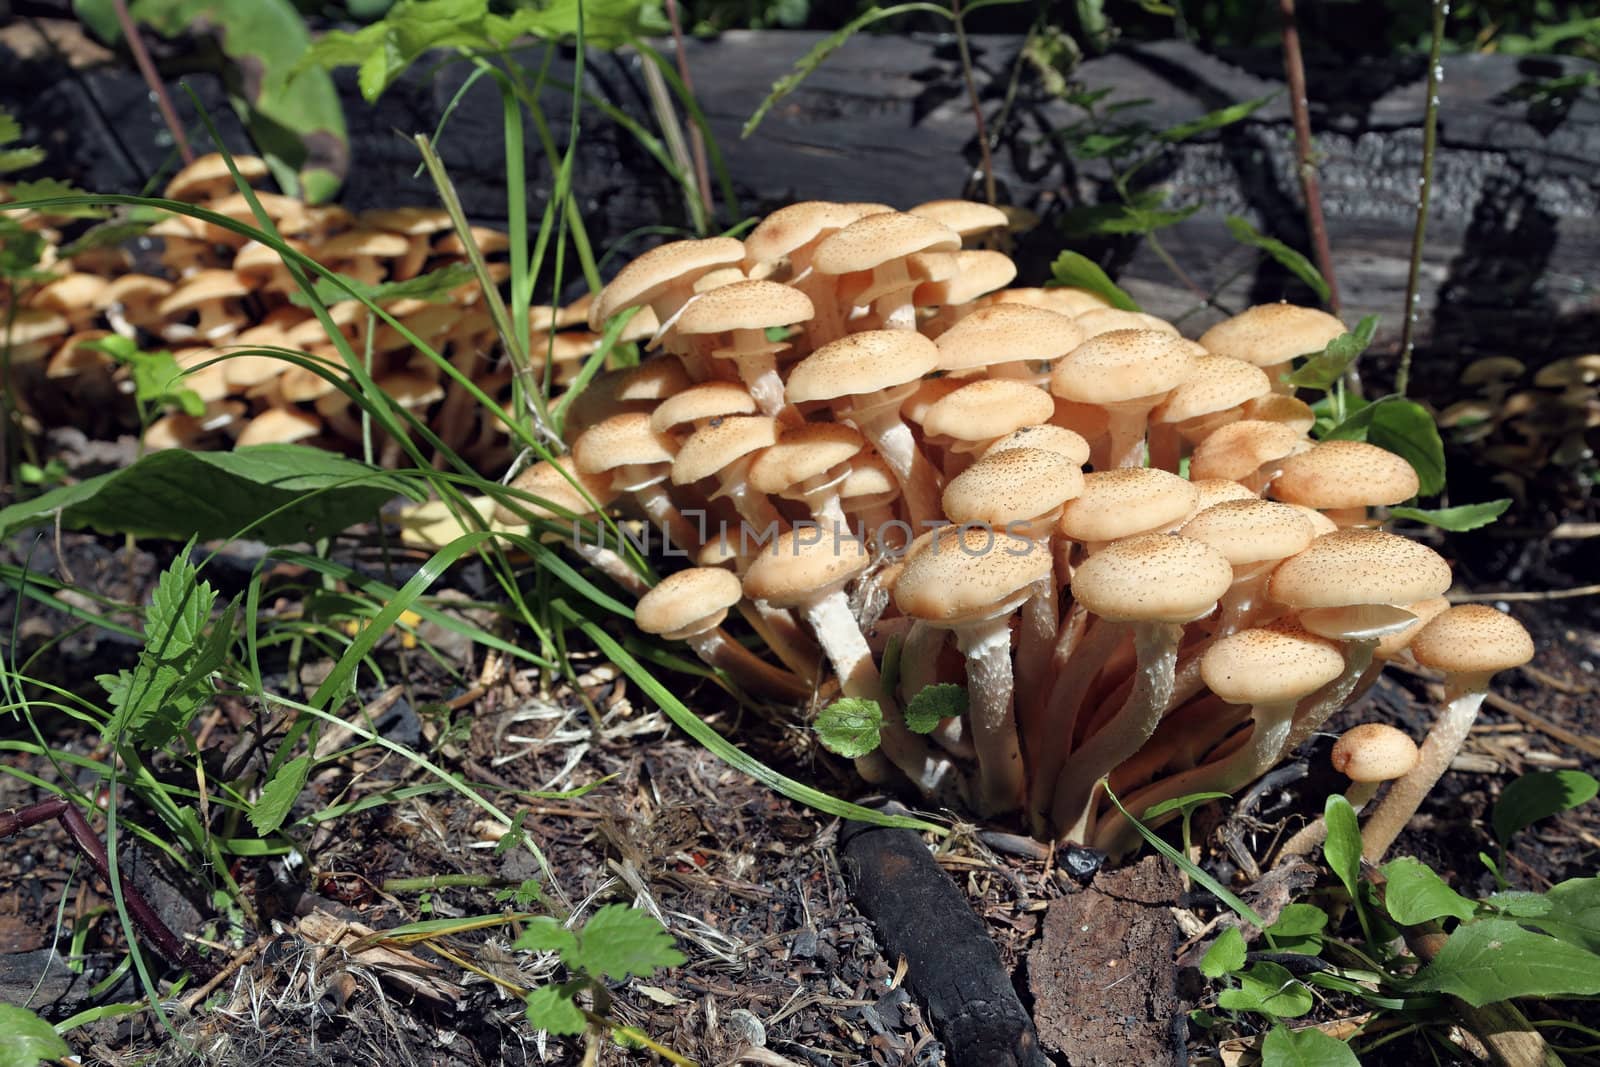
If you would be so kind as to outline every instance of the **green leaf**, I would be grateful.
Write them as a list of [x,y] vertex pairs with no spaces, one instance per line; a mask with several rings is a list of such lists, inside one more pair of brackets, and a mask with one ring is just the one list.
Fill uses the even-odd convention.
[[283,824],[305,784],[311,765],[311,755],[302,755],[283,764],[264,787],[259,798],[250,808],[249,819],[259,835],[264,837],[275,833]]
[[1385,864],[1381,870],[1388,883],[1384,890],[1384,903],[1389,915],[1401,925],[1412,925],[1448,916],[1464,921],[1470,920],[1476,912],[1473,903],[1451,889],[1431,868],[1411,857],[1402,857]]
[[[68,182],[53,178],[45,178],[33,181],[20,181],[11,186],[9,192],[11,201],[18,201],[88,195]],[[45,213],[57,217],[80,219],[103,218],[108,209],[84,205],[74,206],[56,206],[44,209]]]
[[1373,405],[1374,411],[1367,433],[1367,441],[1406,459],[1418,474],[1421,496],[1434,496],[1445,488],[1445,464],[1443,444],[1434,418],[1425,408],[1413,401],[1396,399]]
[[1556,907],[1545,894],[1527,891],[1505,891],[1492,894],[1482,901],[1485,905],[1513,918],[1526,919],[1547,915]]
[[838,755],[853,759],[873,751],[879,746],[882,711],[877,702],[869,699],[846,697],[835,701],[820,712],[815,723],[815,728],[824,747]]
[[908,701],[904,714],[905,724],[911,731],[922,734],[931,733],[943,720],[965,714],[969,705],[969,697],[965,687],[952,683],[936,683],[924,687]]
[[527,921],[523,932],[512,945],[515,949],[533,951],[552,951],[560,953],[564,962],[574,958],[578,949],[578,938],[556,919],[548,916],[542,916]]
[[1476,1006],[1523,996],[1600,995],[1600,955],[1552,937],[1529,931],[1509,920],[1490,918],[1464,924],[1456,929],[1434,959],[1415,978],[1414,989],[1452,994]]
[[681,966],[687,958],[677,949],[670,933],[648,912],[622,904],[612,904],[603,907],[587,920],[579,937],[579,948],[571,958],[563,957],[569,966],[596,979],[622,980],[631,977],[648,977],[658,969]]
[[[406,280],[369,285],[347,276],[341,279],[359,296],[352,298],[329,278],[318,276],[314,284],[317,302],[331,304],[349,299],[364,298],[376,304],[384,304],[405,299],[417,299],[433,303],[446,303],[454,299],[452,291],[475,280],[474,268],[468,263],[453,263]],[[302,290],[297,289],[289,295],[290,303],[303,307],[312,307],[311,298]]]
[[154,223],[156,219],[114,218],[96,224],[59,250],[61,258],[71,258],[97,249],[122,245],[144,234]]
[[195,537],[204,540],[235,537],[250,523],[249,537],[272,544],[305,542],[336,533],[357,522],[368,520],[397,494],[418,499],[417,488],[408,480],[319,449],[296,445],[259,445],[222,453],[166,450],[147,455],[129,467],[90,478],[0,510],[0,536],[7,537],[24,527],[52,522],[59,509],[62,526],[177,540]]
[[41,1062],[61,1059],[71,1055],[73,1051],[49,1024],[27,1009],[12,1004],[0,1003],[0,1067],[34,1067]]
[[1062,218],[1061,229],[1067,236],[1080,237],[1100,235],[1144,235],[1185,220],[1199,210],[1199,206],[1177,209],[1131,204],[1116,203],[1076,209]]
[[1153,821],[1173,811],[1182,811],[1195,808],[1212,800],[1228,799],[1232,793],[1211,791],[1190,794],[1162,801],[1145,810],[1141,816],[1144,821]]
[[1144,822],[1134,817],[1123,805],[1106,780],[1102,779],[1102,787],[1115,808],[1153,849],[1178,867],[1194,881],[1208,890],[1244,920],[1258,927],[1267,926],[1266,921],[1247,904],[1212,875],[1164,840]]
[[1334,793],[1326,799],[1324,817],[1328,832],[1324,847],[1324,856],[1330,867],[1352,897],[1357,900],[1362,850],[1361,834],[1355,811],[1346,798]]
[[1243,936],[1238,927],[1229,926],[1221,933],[1207,950],[1200,963],[1200,971],[1208,978],[1215,979],[1242,969],[1246,961],[1247,950]]
[[1600,781],[1585,772],[1572,770],[1529,772],[1509,783],[1504,789],[1493,810],[1491,822],[1496,837],[1504,847],[1517,832],[1546,817],[1575,808],[1592,800],[1600,791]]
[[8,173],[29,168],[43,162],[48,155],[44,149],[35,146],[0,150],[0,174]]
[[1309,989],[1281,965],[1268,962],[1259,962],[1237,975],[1241,988],[1225,990],[1218,995],[1217,1001],[1220,1006],[1233,1011],[1248,1011],[1280,1018],[1294,1018],[1311,1010],[1315,1000]]
[[[172,353],[167,351],[134,352],[124,361],[129,368],[137,399],[150,404],[178,406],[188,416],[199,417],[205,413],[205,403],[195,391],[184,386],[185,372],[177,363]],[[103,346],[96,342],[89,342],[83,347],[94,348]]]
[[583,1033],[586,1026],[586,1019],[574,1002],[575,995],[586,987],[587,983],[580,981],[554,983],[540,987],[530,992],[526,999],[526,1016],[530,1024],[537,1029],[558,1035],[571,1036]]
[[1425,509],[1403,506],[1389,508],[1389,514],[1392,519],[1405,519],[1453,532],[1463,532],[1483,527],[1497,520],[1510,506],[1512,501],[1509,497],[1485,502],[1435,509]]
[[1340,379],[1348,368],[1370,345],[1379,322],[1378,316],[1370,315],[1363,318],[1354,330],[1336,337],[1328,343],[1320,353],[1310,355],[1302,365],[1283,378],[1284,382],[1295,387],[1326,391]]
[[20,138],[22,131],[20,123],[10,111],[0,106],[0,146],[7,145]]
[[1260,233],[1247,219],[1229,214],[1224,220],[1228,230],[1235,241],[1263,251],[1314,291],[1321,302],[1326,303],[1330,300],[1331,290],[1315,266],[1302,254],[1280,240]]
[[1563,941],[1600,953],[1600,877],[1587,877],[1568,880],[1551,888],[1543,897],[1550,906],[1548,911],[1531,919],[1533,924]]
[[1054,284],[1084,289],[1104,298],[1114,307],[1129,311],[1140,311],[1138,304],[1124,291],[1113,283],[1103,270],[1091,260],[1079,253],[1071,251],[1062,251],[1053,262],[1051,269]]
[[1241,102],[1215,110],[1192,120],[1174,125],[1156,134],[1161,140],[1171,143],[1181,142],[1199,134],[1231,125],[1244,119],[1269,103],[1278,96],[1280,92],[1276,91],[1255,99]]
[[1275,950],[1316,954],[1320,952],[1323,941],[1323,934],[1329,921],[1327,913],[1320,907],[1304,903],[1290,903],[1282,909],[1276,922],[1265,930],[1264,934]]
[[1270,1030],[1262,1042],[1261,1053],[1262,1067],[1360,1067],[1360,1062],[1347,1043],[1334,1038],[1314,1027],[1295,1030],[1279,1025]]

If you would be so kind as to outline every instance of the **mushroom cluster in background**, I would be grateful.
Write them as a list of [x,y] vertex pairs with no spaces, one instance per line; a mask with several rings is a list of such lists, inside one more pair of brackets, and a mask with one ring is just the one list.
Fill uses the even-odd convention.
[[[62,256],[54,219],[33,213],[22,220],[51,243],[43,267],[55,277],[18,292],[20,307],[6,308],[12,296],[1,291],[0,340],[9,340],[11,385],[40,412],[85,414],[114,408],[123,427],[137,428],[129,372],[91,342],[117,334],[145,350],[170,350],[185,375],[181,383],[205,403],[204,413],[166,412],[145,430],[145,447],[216,447],[302,440],[348,450],[361,441],[360,413],[334,384],[318,373],[260,350],[297,351],[344,378],[344,362],[310,308],[290,302],[298,288],[275,250],[224,228],[181,215],[168,215],[145,232],[160,241],[159,252],[142,256],[119,246]],[[262,190],[255,197],[293,248],[367,286],[406,280],[466,260],[466,251],[443,208],[410,207],[353,214],[336,206],[315,206]],[[503,466],[508,458],[504,426],[393,328],[375,319],[356,299],[331,304],[331,317],[359,354],[371,353],[374,382],[392,399],[423,417],[446,444],[485,469]],[[509,403],[511,373],[476,280],[451,290],[447,303],[413,298],[385,301],[385,310],[439,352],[493,399]],[[601,340],[582,326],[587,304],[530,310],[531,359],[553,363],[553,385],[565,385]],[[163,194],[253,226],[256,218],[220,155],[208,155],[181,170]],[[472,233],[495,281],[506,278],[505,234],[477,228]],[[262,160],[238,155],[233,163],[248,182],[258,185],[269,173]],[[634,327],[646,333],[655,325],[644,319]]]
[[[600,375],[573,410],[567,456],[523,470],[512,484],[536,500],[498,517],[570,519],[618,508],[690,564],[640,598],[639,626],[689,643],[705,660],[770,693],[872,699],[882,711],[879,747],[856,761],[869,781],[907,780],[932,800],[1027,823],[1041,837],[1125,852],[1139,840],[1097,784],[1105,776],[1132,813],[1183,794],[1238,791],[1278,763],[1371,685],[1380,669],[1430,629],[1460,625],[1444,599],[1451,568],[1428,546],[1382,530],[1381,509],[1416,496],[1419,480],[1404,459],[1364,442],[1310,440],[1313,414],[1280,379],[1291,363],[1346,332],[1331,314],[1285,304],[1255,306],[1188,341],[1171,324],[1072,288],[1009,288],[1017,271],[1003,253],[968,247],[1005,224],[1002,213],[982,205],[942,200],[899,212],[878,204],[799,203],[771,214],[745,237],[667,243],[633,260],[592,302],[589,329],[633,307],[660,322],[643,365]],[[904,709],[942,683],[963,686],[966,706],[923,733],[908,728]],[[721,627],[737,611],[762,640],[759,656]],[[1476,670],[1510,667],[1526,649],[1507,639]],[[1425,749],[1417,770],[1436,778],[1448,739]],[[597,562],[604,548],[579,544]]]

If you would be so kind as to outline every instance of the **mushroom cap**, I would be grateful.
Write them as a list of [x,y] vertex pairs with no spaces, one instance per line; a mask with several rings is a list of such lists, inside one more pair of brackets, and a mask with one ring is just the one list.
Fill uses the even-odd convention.
[[713,268],[738,264],[746,254],[744,244],[736,238],[718,237],[672,242],[651,249],[629,263],[604,287],[589,309],[589,327],[598,331],[608,319],[629,307],[646,303],[675,282],[698,277]]
[[1083,491],[1084,478],[1080,467],[1061,454],[1043,449],[1019,447],[985,455],[948,483],[941,497],[945,514],[955,523],[983,523],[1002,528],[1050,513]]
[[713,475],[749,454],[774,445],[777,439],[776,420],[767,416],[729,416],[696,430],[682,445],[673,461],[672,482],[676,485],[688,484]]
[[[233,179],[222,153],[210,153],[201,156],[181,169],[167,184],[164,194],[168,199],[189,201],[205,199],[217,190],[232,187]],[[269,171],[265,162],[257,157],[246,155],[235,155],[232,162],[246,182],[254,182],[267,176]]]
[[241,297],[248,294],[249,290],[231,270],[212,269],[198,271],[184,279],[175,290],[161,300],[157,309],[163,316],[187,311],[212,300]]
[[881,456],[869,453],[865,455],[859,455],[851,461],[850,471],[837,488],[841,502],[847,505],[865,506],[875,503],[886,503],[901,496],[901,490],[892,470]]
[[[486,227],[470,226],[469,232],[475,245],[483,255],[492,255],[507,250],[509,246],[509,237],[505,232]],[[448,255],[466,255],[466,248],[459,234],[454,231],[437,240],[436,251]]]
[[1270,393],[1271,384],[1266,374],[1256,365],[1227,357],[1206,355],[1195,358],[1190,377],[1175,388],[1162,403],[1151,411],[1151,422],[1175,423],[1224,411]]
[[1175,335],[1147,329],[1117,329],[1092,337],[1070,352],[1056,364],[1051,380],[1051,391],[1056,395],[1075,402],[1107,405],[1166,394],[1192,376],[1195,359],[1183,339]]
[[388,209],[374,209],[361,212],[357,217],[358,224],[363,228],[371,230],[381,230],[411,236],[431,234],[451,228],[453,222],[447,210],[442,207],[429,205],[412,205]]
[[1013,379],[979,379],[961,386],[930,406],[920,423],[927,434],[952,438],[959,441],[987,441],[1010,433],[1024,426],[1047,421],[1053,413],[1054,405],[1049,394],[1027,382]]
[[413,370],[401,369],[375,379],[374,384],[391,399],[401,406],[410,409],[418,409],[443,399],[444,389],[433,376]]
[[1071,583],[1072,596],[1089,611],[1110,621],[1186,623],[1208,614],[1233,582],[1233,570],[1224,557],[1210,546],[1181,536],[1145,534],[1113,542],[1086,559],[1074,573]]
[[1096,309],[1111,307],[1105,298],[1088,290],[1075,287],[1053,286],[1040,288],[1025,287],[1009,289],[993,294],[988,301],[992,303],[1018,303],[1041,307],[1074,317]]
[[749,483],[759,491],[782,495],[792,487],[834,472],[843,477],[841,465],[852,462],[866,445],[865,439],[852,427],[839,423],[813,423],[785,430],[775,444],[764,449],[751,465],[748,474]]
[[619,402],[649,402],[662,401],[675,395],[691,386],[691,381],[680,360],[672,356],[662,355],[647,360],[625,372],[617,386],[615,397]]
[[959,234],[939,222],[898,211],[862,216],[822,240],[817,246],[811,261],[819,273],[837,275],[874,269],[888,262],[920,252],[958,250],[962,244]]
[[940,354],[934,342],[912,330],[871,330],[847,335],[818,348],[793,367],[786,382],[786,399],[795,404],[869,394],[916,381],[936,368]]
[[1295,397],[1280,393],[1273,393],[1248,401],[1244,404],[1241,414],[1242,419],[1279,423],[1302,435],[1309,434],[1316,422],[1316,415],[1309,405]]
[[1051,574],[1052,557],[1046,544],[1027,538],[1017,537],[982,526],[949,526],[931,532],[933,536],[910,553],[894,585],[893,599],[900,612],[937,625],[953,626],[985,619],[1012,611],[1028,593],[1031,585]]
[[[571,463],[565,468],[554,462],[543,460],[524,469],[509,484],[511,488],[541,499],[546,505],[516,497],[515,504],[535,518],[557,519],[563,517],[555,508],[579,517],[595,513],[594,508],[579,490],[580,486],[600,508],[604,508],[619,495],[612,485],[611,479],[601,474],[583,472]],[[493,513],[495,520],[507,525],[520,524],[525,519],[505,503],[496,503]]]
[[91,369],[108,365],[115,362],[114,358],[100,348],[90,347],[88,343],[98,341],[110,335],[110,331],[96,329],[76,332],[67,337],[51,355],[46,367],[46,378],[71,378]]
[[1398,504],[1417,495],[1419,488],[1418,476],[1411,464],[1398,455],[1366,442],[1345,440],[1321,441],[1307,451],[1287,458],[1271,486],[1271,493],[1276,499],[1320,509],[1352,508]]
[[327,239],[318,246],[317,253],[324,260],[333,260],[361,256],[391,258],[403,255],[410,249],[410,242],[399,234],[377,230],[351,230]]
[[1176,327],[1165,320],[1151,314],[1106,307],[1090,308],[1075,316],[1075,321],[1087,339],[1112,331],[1129,329],[1154,331],[1178,337],[1179,333]]
[[[1251,490],[1236,481],[1220,478],[1204,478],[1191,481],[1197,492],[1195,507],[1195,514],[1197,515],[1216,505],[1228,500],[1253,500],[1259,498]],[[1315,530],[1314,535],[1336,528],[1329,522],[1328,530]],[[1315,513],[1320,518],[1326,519],[1319,513]]]
[[969,313],[940,335],[937,341],[940,357],[939,368],[950,372],[1018,361],[1054,361],[1083,343],[1084,336],[1071,318],[1048,310],[1021,304],[997,304]]
[[1374,658],[1378,660],[1391,659],[1407,648],[1423,626],[1450,607],[1449,600],[1442,596],[1430,598],[1405,605],[1405,609],[1417,620],[1403,629],[1384,635],[1374,650]]
[[685,307],[675,326],[678,333],[685,335],[703,335],[735,330],[753,330],[792,325],[809,320],[815,314],[812,302],[803,292],[790,286],[765,280],[744,280],[721,286],[702,294]]
[[1535,650],[1531,637],[1521,623],[1509,615],[1483,604],[1463,604],[1450,607],[1423,626],[1411,642],[1410,649],[1419,664],[1451,674],[1487,674],[1526,664],[1533,658]]
[[144,302],[154,302],[170,294],[174,288],[173,283],[163,278],[140,274],[125,274],[110,281],[100,294],[95,306],[104,308],[114,304],[124,304]]
[[768,215],[745,237],[746,265],[773,264],[826,233],[831,233],[868,214],[889,212],[893,210],[888,205],[818,201],[803,201],[778,209]]
[[751,563],[743,582],[744,592],[753,599],[764,600],[777,607],[797,607],[820,600],[838,589],[867,569],[872,559],[861,540],[820,526],[786,530],[760,551]]
[[1420,749],[1409,736],[1395,727],[1381,723],[1362,723],[1346,731],[1335,741],[1329,756],[1334,769],[1354,782],[1375,783],[1401,778],[1415,768],[1420,759]]
[[590,474],[610,471],[623,466],[668,463],[672,461],[677,450],[672,438],[651,428],[649,413],[640,412],[624,412],[605,419],[581,433],[573,443],[573,458],[579,471]]
[[1235,566],[1287,558],[1305,549],[1313,539],[1314,535],[1310,522],[1292,506],[1254,498],[1223,502],[1201,511],[1182,528],[1183,535],[1206,543],[1217,549]]
[[739,383],[726,381],[708,381],[687,388],[663,400],[650,415],[650,425],[658,432],[666,433],[697,422],[734,415],[756,414],[757,406],[747,389]]
[[948,279],[921,283],[913,293],[912,301],[916,306],[953,305],[967,304],[1010,283],[1016,277],[1017,267],[1010,257],[998,251],[978,249],[955,252],[955,275]]
[[1232,357],[1261,366],[1270,366],[1287,362],[1299,356],[1322,351],[1331,340],[1348,332],[1338,319],[1323,311],[1280,302],[1254,306],[1208,329],[1199,339],[1199,343],[1214,354]]
[[1200,672],[1205,684],[1220,698],[1232,704],[1271,704],[1300,699],[1341,675],[1346,660],[1337,643],[1317,636],[1298,626],[1273,626],[1245,629],[1215,641],[1201,657]]
[[28,306],[66,313],[85,311],[102,305],[100,299],[107,286],[106,280],[95,275],[82,272],[70,272],[47,283],[34,292],[28,301]]
[[696,567],[673,573],[641,596],[635,607],[635,623],[645,632],[675,638],[692,636],[709,630],[720,624],[729,610],[742,599],[743,591],[737,574],[719,567]]
[[69,333],[70,325],[65,318],[56,312],[40,308],[18,308],[11,310],[9,320],[0,315],[0,341],[19,346],[63,336]]
[[1157,468],[1124,468],[1090,473],[1085,476],[1082,492],[1065,504],[1057,529],[1067,537],[1084,542],[1104,542],[1169,527],[1186,519],[1192,512],[1198,493],[1193,484],[1173,473]]
[[938,222],[964,237],[971,236],[1006,226],[1008,222],[1006,214],[998,208],[986,203],[954,199],[937,199],[919,204],[910,208],[907,213]]
[[994,441],[985,451],[985,456],[1014,448],[1041,449],[1057,453],[1079,468],[1088,462],[1091,449],[1086,439],[1079,432],[1051,423],[1044,423],[1021,427]]
[[1310,447],[1310,443],[1303,435],[1280,423],[1251,420],[1242,420],[1221,426],[1196,446],[1191,458],[1189,472],[1191,478],[1240,480],[1249,477],[1264,465],[1281,460],[1298,450]]
[[322,421],[313,415],[285,408],[271,408],[249,420],[237,439],[236,447],[275,443],[289,443],[315,436],[322,431]]
[[1280,564],[1269,581],[1270,598],[1298,609],[1332,608],[1360,605],[1401,605],[1441,595],[1450,587],[1452,577],[1448,563],[1434,551],[1411,539],[1375,530],[1349,529],[1318,536],[1306,549]]

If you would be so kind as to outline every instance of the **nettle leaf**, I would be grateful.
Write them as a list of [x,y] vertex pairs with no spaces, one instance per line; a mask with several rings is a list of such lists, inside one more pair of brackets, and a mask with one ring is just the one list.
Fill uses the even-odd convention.
[[1419,496],[1432,496],[1442,492],[1445,486],[1445,467],[1444,448],[1434,416],[1414,401],[1397,399],[1374,405],[1374,413],[1367,431],[1367,441],[1407,460],[1417,473],[1419,480]]
[[650,913],[622,904],[612,904],[601,908],[583,925],[576,953],[562,958],[567,965],[596,979],[608,978],[619,981],[629,977],[648,977],[658,969],[681,966],[687,959],[677,948],[671,934]]
[[1360,1067],[1360,1061],[1346,1042],[1334,1038],[1315,1027],[1293,1030],[1280,1025],[1273,1028],[1263,1040],[1261,1048],[1261,1067]]
[[1329,921],[1327,913],[1321,908],[1314,905],[1302,903],[1290,903],[1282,909],[1276,922],[1263,931],[1269,942],[1277,950],[1315,954],[1321,951],[1323,935]]
[[1330,300],[1331,290],[1315,266],[1302,254],[1280,240],[1260,233],[1247,219],[1229,214],[1224,220],[1228,230],[1235,241],[1263,251],[1314,291],[1321,302],[1326,303]]
[[161,659],[174,660],[188,655],[199,643],[217,596],[208,582],[197,581],[198,571],[188,557],[189,545],[160,576],[145,615],[146,650]]
[[1218,995],[1217,1003],[1228,1010],[1254,1012],[1280,1018],[1294,1018],[1311,1010],[1314,1000],[1309,988],[1299,981],[1285,968],[1278,964],[1262,961],[1237,974],[1241,988],[1225,990]]
[[1384,891],[1384,902],[1389,915],[1401,925],[1411,925],[1447,916],[1463,921],[1470,920],[1476,912],[1473,903],[1451,889],[1431,868],[1411,857],[1402,857],[1383,865],[1382,872],[1388,883]]
[[824,747],[835,754],[853,759],[873,751],[879,746],[882,711],[877,702],[869,699],[847,697],[833,702],[819,713],[815,726]]
[[1320,353],[1310,355],[1299,367],[1282,379],[1285,383],[1297,387],[1324,391],[1330,389],[1344,374],[1350,365],[1370,346],[1379,322],[1378,315],[1369,315],[1360,320],[1355,329],[1330,341]]
[[586,983],[581,981],[548,984],[531,991],[526,998],[526,1016],[530,1024],[537,1029],[558,1035],[571,1036],[583,1033],[586,1026],[586,1019],[574,1001],[576,994],[585,988]]
[[1178,209],[1151,208],[1135,206],[1116,205],[1117,210],[1096,222],[1094,232],[1108,234],[1142,236],[1183,221],[1199,211],[1199,205]]
[[95,224],[75,239],[60,248],[58,253],[61,258],[71,258],[97,249],[122,245],[144,234],[155,222],[156,218],[117,217]]
[[904,714],[905,725],[913,732],[924,734],[931,732],[944,720],[962,715],[968,710],[969,696],[965,687],[952,683],[937,683],[924,687],[908,701]]
[[1548,912],[1532,918],[1533,924],[1563,941],[1600,954],[1600,877],[1588,877],[1568,880],[1553,887],[1544,896],[1550,907]]
[[1279,90],[1255,99],[1241,102],[1212,111],[1195,119],[1174,125],[1156,134],[1161,140],[1171,143],[1178,143],[1202,133],[1226,127],[1241,121],[1269,103],[1279,95]]
[[1492,501],[1437,509],[1425,509],[1403,506],[1389,508],[1389,514],[1392,519],[1405,519],[1453,532],[1464,532],[1480,528],[1496,521],[1512,504],[1511,498],[1500,498]]
[[251,822],[259,835],[266,836],[276,832],[283,824],[305,784],[311,765],[311,756],[302,755],[283,764],[264,787],[258,800],[252,805],[248,814]]
[[537,951],[552,951],[560,953],[564,961],[574,957],[578,948],[578,938],[554,917],[542,916],[527,921],[523,932],[514,943],[513,947],[520,950]]
[[53,1027],[31,1011],[16,1005],[0,1003],[0,1044],[0,1067],[34,1067],[41,1062],[59,1060],[72,1055],[71,1047],[55,1032]]
[[1600,791],[1600,781],[1587,773],[1571,770],[1529,772],[1506,785],[1494,808],[1491,821],[1496,838],[1505,846],[1517,832],[1544,818],[1575,808],[1592,800]]
[[1359,824],[1354,809],[1343,795],[1333,794],[1328,797],[1325,803],[1324,817],[1328,832],[1324,846],[1324,856],[1330,867],[1350,894],[1353,900],[1357,900],[1362,846]]
[[1200,970],[1205,977],[1215,979],[1242,969],[1246,961],[1247,949],[1240,928],[1229,926],[1221,933],[1207,950],[1200,963]]
[[1600,955],[1550,936],[1532,932],[1508,920],[1493,918],[1463,924],[1454,931],[1436,957],[1414,978],[1414,989],[1452,994],[1476,1006],[1518,997],[1591,995],[1600,994]]
[[1071,251],[1062,251],[1054,261],[1051,268],[1054,284],[1084,289],[1104,298],[1114,307],[1129,311],[1140,311],[1139,305],[1123,290],[1116,285],[1096,263],[1079,253]]

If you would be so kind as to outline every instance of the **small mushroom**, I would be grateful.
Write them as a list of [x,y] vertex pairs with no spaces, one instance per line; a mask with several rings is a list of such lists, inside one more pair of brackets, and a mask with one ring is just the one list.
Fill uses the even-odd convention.
[[641,630],[675,640],[685,640],[705,663],[728,674],[747,687],[793,701],[806,699],[811,693],[810,685],[758,658],[719,627],[729,610],[744,597],[740,580],[734,573],[715,567],[695,567],[670,575],[641,597],[635,609],[635,619]]
[[1282,381],[1295,358],[1321,352],[1329,342],[1345,333],[1345,327],[1337,318],[1323,311],[1280,302],[1254,306],[1208,329],[1199,339],[1200,345],[1214,354],[1241,359],[1261,367],[1267,373],[1275,392],[1292,393],[1292,388]]
[[[1382,783],[1400,778],[1414,770],[1420,759],[1419,749],[1409,736],[1394,727],[1380,723],[1362,723],[1348,730],[1334,743],[1330,757],[1334,769],[1349,778],[1352,783],[1343,795],[1358,813],[1373,797]],[[1287,859],[1307,855],[1327,839],[1326,820],[1320,814],[1285,842],[1278,852],[1277,863],[1281,865]]]

